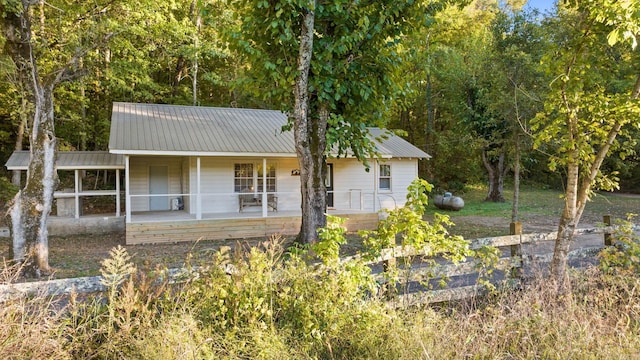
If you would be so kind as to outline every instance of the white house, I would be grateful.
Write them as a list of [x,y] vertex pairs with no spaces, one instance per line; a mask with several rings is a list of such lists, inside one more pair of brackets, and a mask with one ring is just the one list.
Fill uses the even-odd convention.
[[[288,119],[281,111],[127,103],[113,103],[109,148],[110,155],[122,157],[124,172],[126,235],[127,243],[171,242],[185,240],[238,238],[270,235],[275,233],[294,234],[299,230],[301,202],[299,168],[294,146],[293,132],[281,132]],[[347,227],[351,229],[372,228],[377,224],[379,210],[404,205],[407,187],[418,175],[418,160],[430,156],[395,134],[381,140],[382,129],[370,128],[370,133],[380,157],[369,160],[370,172],[354,158],[329,158],[326,183],[328,194],[328,213],[347,217]]]

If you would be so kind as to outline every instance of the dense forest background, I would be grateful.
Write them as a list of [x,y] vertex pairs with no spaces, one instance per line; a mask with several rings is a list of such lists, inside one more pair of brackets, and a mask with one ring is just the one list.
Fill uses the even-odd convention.
[[[442,189],[461,191],[466,184],[485,182],[492,176],[503,175],[509,183],[517,158],[521,166],[521,178],[555,187],[562,187],[564,175],[562,166],[549,170],[549,154],[554,152],[553,142],[534,148],[531,120],[542,112],[555,78],[549,66],[573,24],[561,10],[543,14],[524,6],[522,1],[500,2],[488,0],[476,0],[468,3],[433,2],[434,10],[418,28],[404,36],[396,54],[398,61],[392,79],[395,86],[392,96],[386,95],[378,112],[372,115],[371,124],[386,124],[387,128],[401,130],[404,137],[434,157],[419,164],[421,176]],[[88,50],[78,65],[84,75],[76,80],[63,83],[55,89],[55,123],[59,150],[107,150],[111,107],[114,101],[212,106],[282,109],[282,104],[273,103],[267,95],[275,88],[292,85],[273,83],[269,89],[257,76],[261,69],[252,69],[246,53],[242,52],[233,36],[242,30],[243,16],[230,1],[155,1],[137,0],[106,3],[103,17],[86,13],[95,9],[70,3],[59,9],[42,1],[33,11],[39,11],[40,22],[32,24],[34,34],[48,49],[39,60],[41,69],[53,69],[68,44],[84,44]],[[0,159],[3,165],[15,149],[29,149],[30,96],[16,75],[15,65],[6,51],[0,52]],[[613,88],[626,88],[640,70],[637,51],[626,54],[603,47],[602,52],[594,53],[591,66],[599,71],[584,71],[594,82]],[[637,125],[624,133],[601,171],[619,178],[622,191],[640,192],[640,173]],[[92,48],[93,37],[75,31],[90,14],[92,21],[89,32],[108,31],[108,40],[103,46]],[[265,68],[263,72],[276,71],[291,64],[281,63]],[[3,166],[0,175],[11,178]],[[5,39],[0,37],[0,48],[4,48]],[[636,60],[616,62],[622,57]],[[264,23],[265,33],[271,24]]]

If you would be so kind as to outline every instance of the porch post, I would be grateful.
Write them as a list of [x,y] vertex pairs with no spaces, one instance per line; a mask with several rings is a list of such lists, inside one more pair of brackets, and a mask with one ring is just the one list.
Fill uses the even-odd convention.
[[267,159],[263,157],[263,168],[262,181],[263,185],[262,198],[262,215],[263,217],[267,217],[268,213],[268,207],[267,186],[267,181],[266,183],[267,175]]
[[377,159],[374,159],[373,162],[373,190],[374,188],[373,193],[374,197],[373,202],[373,212],[377,212],[378,191],[378,176],[379,168]]
[[201,221],[202,217],[201,204],[202,204],[201,199],[201,158],[197,156],[196,161],[197,168],[196,189],[196,219]]
[[75,211],[75,219],[79,219],[80,214],[80,208],[79,210],[80,205],[79,196],[80,187],[79,180],[79,170],[77,169],[75,170],[74,171],[74,191]]
[[125,205],[126,223],[131,223],[131,208],[130,185],[130,160],[128,155],[125,155]]
[[116,217],[120,217],[120,169],[116,169]]

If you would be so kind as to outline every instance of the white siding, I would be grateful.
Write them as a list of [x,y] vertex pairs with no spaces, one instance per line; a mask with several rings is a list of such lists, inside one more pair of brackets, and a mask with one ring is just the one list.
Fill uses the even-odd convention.
[[[235,212],[239,211],[238,195],[234,190],[234,165],[238,163],[253,163],[255,169],[262,164],[263,159],[253,158],[203,158],[201,160],[201,179],[202,213],[214,213]],[[276,164],[276,188],[278,200],[278,210],[294,210],[300,208],[300,183],[299,176],[292,176],[290,171],[298,167],[296,159],[267,159],[267,164]],[[194,195],[197,183],[196,176],[197,172],[196,163],[196,158],[191,158],[190,165],[190,186]],[[250,207],[242,211],[261,211],[260,207]],[[191,207],[190,213],[195,213],[195,207]],[[195,204],[195,195],[192,200]]]
[[378,190],[376,198],[374,199],[375,188],[378,186],[379,162],[370,160],[369,164],[371,167],[368,173],[363,164],[354,159],[335,159],[328,161],[334,164],[334,208],[339,209],[373,209],[374,202],[377,211],[381,208],[391,208],[403,206],[406,200],[407,188],[412,181],[418,176],[417,159],[390,159],[379,163],[391,165],[391,190]]
[[[184,192],[182,185],[182,157],[139,157],[131,156],[130,161],[130,172],[129,176],[130,182],[130,195],[149,195],[149,166],[159,166],[164,165],[168,166],[169,201],[176,196]],[[149,211],[149,197],[145,196],[134,196],[131,200],[131,211]]]
[[[354,159],[330,159],[328,162],[333,164],[334,208],[340,210],[371,210],[375,207],[378,211],[381,207],[390,208],[404,205],[407,186],[418,176],[417,160],[390,159],[383,163],[391,165],[391,191],[378,191],[375,197],[378,180],[378,161],[370,161],[371,170],[367,172],[362,164]],[[197,157],[138,157],[132,156],[130,162],[130,191],[132,195],[145,195],[149,193],[149,165],[167,165],[169,169],[169,187],[170,199],[180,194],[192,194],[183,196],[186,211],[194,214],[196,210],[197,174]],[[253,163],[256,168],[263,163],[261,158],[239,158],[201,157],[201,179],[202,213],[238,212],[238,194],[234,192],[234,163]],[[276,186],[279,211],[300,210],[300,177],[292,175],[292,171],[299,168],[297,158],[282,158],[280,159],[267,159],[268,164],[276,164]],[[149,197],[132,197],[131,202],[132,211],[149,211]],[[261,212],[260,207],[251,207],[243,210]]]
[[335,159],[327,162],[333,163],[334,208],[339,209],[346,209],[359,210],[361,206],[365,209],[373,209],[374,173],[373,168],[368,172],[363,164],[354,159]]
[[382,163],[391,165],[391,185],[392,191],[380,191],[378,198],[379,198],[379,206],[384,208],[403,207],[406,201],[407,188],[418,175],[417,164],[417,160],[406,160],[392,159]]

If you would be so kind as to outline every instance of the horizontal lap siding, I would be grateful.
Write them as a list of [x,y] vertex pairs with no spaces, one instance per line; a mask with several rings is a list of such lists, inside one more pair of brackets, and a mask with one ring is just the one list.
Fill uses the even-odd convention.
[[[417,160],[405,160],[392,159],[383,163],[391,165],[391,182],[392,190],[391,194],[382,192],[380,192],[380,206],[387,208],[400,207],[404,206],[406,199],[407,189],[411,182],[418,177]],[[392,197],[386,197],[382,194],[388,194]]]
[[374,188],[374,172],[372,168],[368,173],[362,163],[354,159],[340,159],[332,161],[333,165],[334,191],[334,207],[337,209],[360,209],[360,194],[363,194],[364,209],[373,209],[372,196]]
[[[132,156],[130,159],[129,179],[130,195],[149,195],[149,166],[168,166],[168,182],[170,194],[179,194],[184,192],[182,185],[182,169],[183,161],[181,157],[136,157]],[[142,197],[133,197],[131,200],[131,211],[149,211],[149,197],[144,196]],[[170,196],[169,200],[172,198],[175,196]]]
[[[233,195],[234,189],[233,185],[234,171],[234,160],[225,158],[201,158],[201,193],[203,194],[202,201],[202,213],[209,213],[232,212],[238,210],[238,201],[237,196]],[[192,170],[193,180],[192,185],[196,180],[196,164],[194,158]],[[195,193],[196,188],[194,184],[193,188]]]
[[[140,244],[167,243],[186,241],[239,239],[257,237],[264,237],[278,234],[285,235],[296,235],[299,231],[301,221],[299,216],[275,217],[244,219],[232,219],[177,221],[138,223],[126,223],[126,245]],[[361,214],[337,215],[348,218],[345,225],[349,231],[353,231],[369,229],[373,229],[377,226],[378,215],[374,213]]]
[[[257,166],[262,164],[262,159],[250,158],[202,158],[201,159],[201,177],[202,213],[221,213],[239,211],[238,196],[234,191],[234,165],[241,163],[251,163]],[[278,194],[278,211],[300,209],[300,176],[291,176],[291,171],[298,168],[297,158],[290,159],[268,159],[268,164],[276,164],[276,187]],[[190,162],[190,187],[194,195],[197,190],[197,158],[192,158]],[[245,210],[257,212],[261,211],[259,207],[250,207]],[[194,205],[190,210],[193,215],[196,210]],[[195,203],[195,194],[192,201]]]
[[279,159],[276,164],[276,188],[278,192],[278,210],[282,211],[295,210],[299,210],[301,207],[301,193],[300,176],[295,175],[291,175],[293,170],[299,169],[298,159],[294,158],[289,159]]

